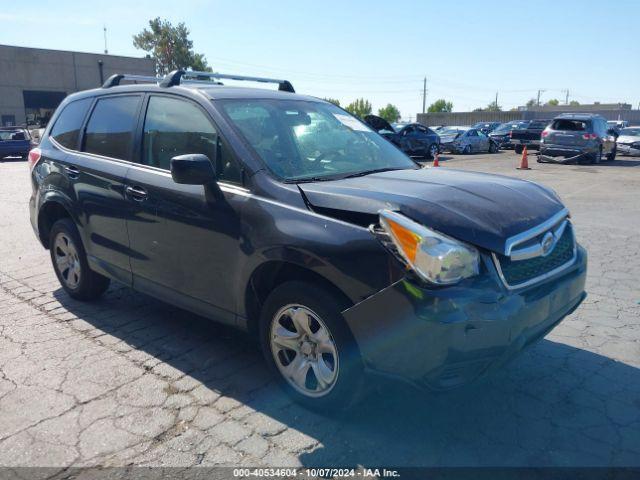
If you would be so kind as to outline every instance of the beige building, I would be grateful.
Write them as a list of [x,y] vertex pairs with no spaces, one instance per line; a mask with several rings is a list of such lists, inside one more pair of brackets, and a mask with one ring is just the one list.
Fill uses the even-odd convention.
[[154,62],[151,58],[139,58],[100,54],[30,48],[0,45],[0,126],[21,125],[27,122],[31,124],[46,123],[58,104],[70,93],[98,87],[113,73],[127,73],[143,75],[155,75]]

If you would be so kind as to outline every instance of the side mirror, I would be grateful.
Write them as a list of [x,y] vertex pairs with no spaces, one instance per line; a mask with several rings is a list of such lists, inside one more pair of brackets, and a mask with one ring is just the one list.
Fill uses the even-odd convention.
[[174,182],[181,184],[200,185],[204,185],[212,183],[216,181],[216,175],[212,161],[206,155],[200,154],[187,154],[173,157],[170,162],[171,174]]

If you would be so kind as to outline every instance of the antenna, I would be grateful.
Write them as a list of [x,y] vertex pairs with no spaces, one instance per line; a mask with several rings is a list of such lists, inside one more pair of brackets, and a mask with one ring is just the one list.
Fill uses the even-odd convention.
[[104,54],[108,54],[107,41],[107,30],[106,25],[103,25],[104,41]]

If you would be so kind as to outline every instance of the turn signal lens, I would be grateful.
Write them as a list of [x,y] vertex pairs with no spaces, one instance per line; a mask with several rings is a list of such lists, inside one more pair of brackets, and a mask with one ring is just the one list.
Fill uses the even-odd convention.
[[404,254],[409,262],[415,262],[415,260],[418,244],[421,239],[421,237],[408,229],[403,227],[398,223],[388,218],[387,217],[386,222],[391,234],[398,247]]
[[41,150],[38,148],[33,148],[33,149],[29,151],[28,158],[28,162],[30,170],[34,170],[33,169],[41,158]]
[[479,253],[475,248],[427,228],[411,220],[400,213],[387,210],[383,210],[379,212],[381,225],[389,235],[401,256],[405,259],[409,267],[425,280],[431,283],[439,285],[450,285],[479,273]]

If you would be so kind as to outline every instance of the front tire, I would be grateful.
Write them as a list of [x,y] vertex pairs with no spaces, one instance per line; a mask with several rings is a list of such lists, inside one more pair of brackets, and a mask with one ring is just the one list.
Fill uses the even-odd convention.
[[435,144],[431,144],[428,151],[428,156],[429,158],[434,159],[437,154],[439,153],[439,149],[437,144],[433,143]]
[[515,153],[518,154],[522,154],[523,152],[523,146],[521,145],[516,145],[514,148]]
[[471,154],[471,147],[470,145],[466,145],[462,151],[462,154],[467,155]]
[[614,161],[616,157],[617,152],[617,148],[615,146],[607,157],[607,160],[610,161]]
[[321,412],[346,408],[354,404],[360,396],[363,377],[363,366],[356,344],[340,312],[348,306],[339,296],[321,286],[307,282],[291,281],[278,286],[268,297],[261,311],[260,326],[260,342],[266,361],[284,389],[295,401],[313,410]]
[[64,218],[55,222],[51,229],[49,247],[52,263],[57,277],[64,290],[73,298],[80,300],[88,301],[97,299],[109,288],[110,279],[93,271],[89,267],[85,251],[76,226],[69,218]]
[[499,148],[495,143],[491,142],[490,143],[488,152],[491,153],[497,153],[499,149]]

